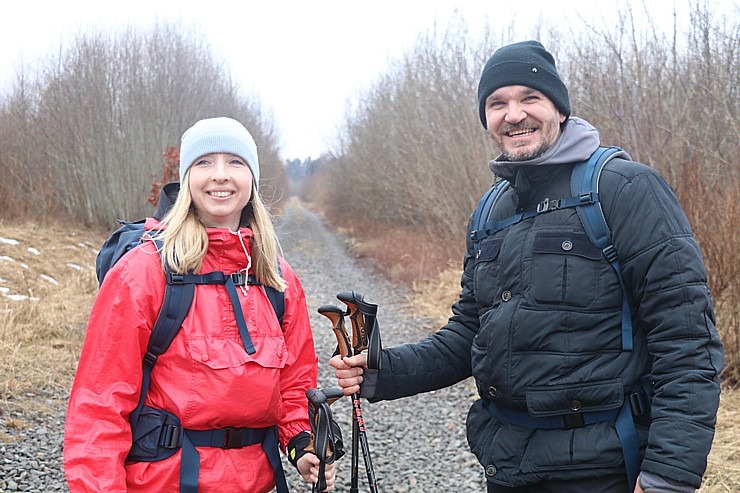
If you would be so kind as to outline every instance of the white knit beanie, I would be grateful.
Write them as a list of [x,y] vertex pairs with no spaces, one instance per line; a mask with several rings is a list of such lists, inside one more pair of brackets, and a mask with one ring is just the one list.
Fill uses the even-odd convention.
[[260,176],[256,145],[251,135],[243,125],[234,119],[222,117],[199,120],[184,133],[181,140],[179,173],[180,183],[183,183],[186,172],[198,158],[211,153],[230,153],[241,157],[246,161],[253,175],[256,188],[258,188]]

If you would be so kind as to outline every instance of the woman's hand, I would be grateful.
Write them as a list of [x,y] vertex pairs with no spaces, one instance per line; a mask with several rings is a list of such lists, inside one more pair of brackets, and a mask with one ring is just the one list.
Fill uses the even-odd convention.
[[[319,475],[319,460],[317,456],[311,453],[307,453],[297,460],[297,468],[302,478],[309,483],[314,484],[318,483]],[[328,492],[333,491],[335,488],[336,462],[325,466],[325,477],[327,488],[323,491]]]

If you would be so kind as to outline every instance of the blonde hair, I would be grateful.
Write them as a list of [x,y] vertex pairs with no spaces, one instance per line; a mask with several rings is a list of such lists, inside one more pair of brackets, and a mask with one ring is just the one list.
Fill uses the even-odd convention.
[[[205,226],[201,222],[193,204],[189,187],[181,185],[180,190],[174,204],[162,220],[162,224],[166,227],[161,231],[155,233],[151,236],[162,241],[161,255],[163,267],[179,274],[191,272],[196,273],[200,271],[208,248],[208,237]],[[242,212],[242,223],[249,226],[254,234],[251,253],[254,276],[259,283],[284,291],[286,285],[279,272],[279,258],[280,248],[270,214],[258,193],[254,180],[252,186],[252,197]],[[183,183],[188,183],[189,170],[185,175]]]

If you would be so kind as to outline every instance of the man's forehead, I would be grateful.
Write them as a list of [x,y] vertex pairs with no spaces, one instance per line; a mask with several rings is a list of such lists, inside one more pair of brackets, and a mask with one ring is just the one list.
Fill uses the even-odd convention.
[[543,94],[542,92],[527,86],[519,85],[510,85],[501,87],[495,90],[490,94],[488,98],[498,98],[504,95],[508,95],[515,94],[519,95],[536,94]]

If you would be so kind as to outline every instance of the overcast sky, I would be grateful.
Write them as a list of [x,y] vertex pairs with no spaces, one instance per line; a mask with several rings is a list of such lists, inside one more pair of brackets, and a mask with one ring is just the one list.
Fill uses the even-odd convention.
[[[271,112],[280,133],[284,158],[318,157],[320,153],[333,146],[332,139],[343,116],[347,101],[369,86],[386,67],[389,59],[397,59],[412,47],[419,34],[444,25],[457,13],[464,18],[472,33],[488,22],[507,32],[512,25],[526,37],[542,18],[564,28],[579,22],[576,13],[603,26],[604,17],[613,16],[622,0],[446,0],[246,0],[236,1],[198,0],[134,0],[110,2],[98,0],[3,0],[0,42],[0,87],[6,87],[21,62],[31,66],[41,57],[54,52],[67,39],[88,30],[115,29],[125,25],[150,26],[156,21],[178,21],[187,26],[195,26],[230,67],[236,82],[261,99],[265,109]],[[650,10],[670,21],[674,0],[645,0]],[[728,14],[738,16],[737,0],[708,0],[710,4],[729,6]],[[689,0],[675,0],[679,7],[688,5]],[[641,11],[641,0],[633,0]]]

